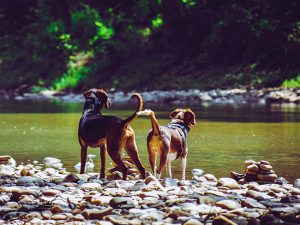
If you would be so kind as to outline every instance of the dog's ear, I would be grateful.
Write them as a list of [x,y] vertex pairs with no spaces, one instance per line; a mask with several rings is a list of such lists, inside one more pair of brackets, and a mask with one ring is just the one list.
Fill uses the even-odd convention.
[[103,105],[104,106],[102,107],[106,109],[111,106],[111,99],[109,99],[107,94],[106,93],[106,92],[101,89],[97,89],[96,95]]
[[185,113],[185,117],[184,115],[185,121],[188,125],[189,126],[194,126],[196,123],[195,118],[195,114],[189,109],[187,109]]
[[177,109],[171,113],[170,116],[172,120],[174,117],[176,117],[176,115],[180,112],[182,111],[179,109]]
[[87,100],[87,98],[91,95],[89,94],[93,91],[91,90],[87,90],[89,91],[84,92],[83,97],[84,95],[85,100]]

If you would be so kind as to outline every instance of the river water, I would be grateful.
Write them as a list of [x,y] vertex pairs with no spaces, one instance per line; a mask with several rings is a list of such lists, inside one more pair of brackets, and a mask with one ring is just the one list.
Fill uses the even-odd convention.
[[[270,162],[275,172],[279,177],[283,177],[291,182],[300,177],[300,106],[288,104],[256,105],[202,105],[180,106],[184,108],[189,108],[196,114],[196,125],[192,127],[188,135],[188,154],[187,158],[186,179],[190,179],[192,175],[190,171],[195,168],[204,170],[204,173],[214,174],[217,178],[230,176],[230,171],[243,173],[243,161],[250,159],[257,161],[265,160]],[[77,136],[78,122],[82,113],[83,103],[63,103],[56,101],[48,101],[26,100],[19,101],[13,100],[0,100],[0,155],[10,155],[16,160],[18,165],[31,163],[36,159],[40,165],[45,157],[59,158],[68,172],[77,172],[74,167],[80,160],[80,148]],[[136,140],[141,160],[147,170],[151,171],[148,159],[148,154],[146,144],[146,136],[151,127],[150,119],[146,116],[140,116],[131,123],[136,135]],[[170,122],[169,114],[179,106],[167,105],[144,104],[144,109],[149,108],[154,111],[160,125],[164,125]],[[136,103],[112,105],[109,110],[103,110],[103,114],[114,115],[125,118],[131,115],[136,110]],[[95,164],[94,172],[99,172],[100,164],[99,149],[88,148],[88,154],[98,155],[93,160]],[[180,178],[180,159],[172,162],[172,173],[174,178]],[[107,169],[112,168],[111,159],[107,155]],[[162,178],[166,175],[164,168]]]

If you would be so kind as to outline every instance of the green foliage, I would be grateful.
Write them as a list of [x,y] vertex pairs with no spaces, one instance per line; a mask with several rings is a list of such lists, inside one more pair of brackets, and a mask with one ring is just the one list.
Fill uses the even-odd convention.
[[300,88],[300,73],[295,79],[285,80],[282,85],[283,88]]
[[156,29],[160,27],[163,23],[162,15],[160,14],[158,14],[156,18],[152,20],[152,25],[154,29]]
[[31,88],[31,92],[34,93],[38,93],[45,90],[47,89],[45,87],[37,86],[32,86]]
[[91,72],[91,68],[86,66],[86,65],[90,59],[94,57],[94,53],[93,51],[85,53],[84,51],[73,56],[70,56],[70,60],[68,64],[68,68],[66,73],[64,73],[62,77],[56,80],[53,84],[55,88],[56,91],[59,91],[67,89],[71,90],[77,86],[79,82],[80,82],[86,78],[90,73]]
[[140,0],[124,1],[98,1],[84,0],[64,1],[44,0],[34,1],[21,1],[13,10],[19,14],[9,14],[11,4],[0,4],[0,88],[16,88],[23,84],[29,84],[34,92],[47,88],[74,91],[94,87],[130,90],[135,89],[148,90],[153,89],[216,88],[224,88],[241,85],[262,87],[275,85],[287,87],[297,87],[299,80],[293,75],[300,70],[300,2],[296,0],[284,1],[277,0],[239,1],[228,0],[220,1],[193,0],[161,1]]
[[55,88],[55,90],[59,91],[67,89],[71,89],[77,86],[77,85],[80,81],[86,77],[86,73],[87,75],[90,71],[90,68],[86,67],[78,66],[80,67],[72,67],[68,68],[67,73],[63,74],[63,76],[59,79],[58,79],[53,83]]

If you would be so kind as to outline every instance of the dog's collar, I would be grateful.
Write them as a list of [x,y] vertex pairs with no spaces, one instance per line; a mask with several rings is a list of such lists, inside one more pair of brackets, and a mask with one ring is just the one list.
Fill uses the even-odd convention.
[[101,103],[98,98],[92,97],[88,97],[86,101],[88,104],[88,108],[90,109],[94,109],[95,107],[96,106],[100,104],[101,104]]
[[174,121],[173,123],[172,121],[170,125],[173,125],[181,128],[184,132],[187,137],[187,133],[190,131],[190,127],[186,124],[184,120],[179,119],[175,119],[181,121],[182,121],[183,124],[181,124],[177,122]]
[[100,102],[98,98],[97,97],[97,102],[96,100],[94,104],[96,105],[100,104]]
[[172,124],[167,124],[166,127],[171,128],[175,129],[173,128],[177,127],[181,128],[184,132],[186,137],[188,132],[189,132],[190,128],[188,126],[188,129],[183,125],[176,123],[170,123]]

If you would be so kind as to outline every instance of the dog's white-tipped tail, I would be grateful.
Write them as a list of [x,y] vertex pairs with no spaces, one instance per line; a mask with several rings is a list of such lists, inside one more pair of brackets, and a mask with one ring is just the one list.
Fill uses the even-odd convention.
[[146,115],[150,117],[153,131],[153,134],[158,135],[159,135],[160,131],[159,125],[156,119],[153,111],[149,109],[145,109],[147,110],[137,112],[137,114],[142,115]]
[[139,115],[145,115],[150,116],[150,115],[152,111],[153,110],[147,109],[146,110],[138,112],[136,113]]

